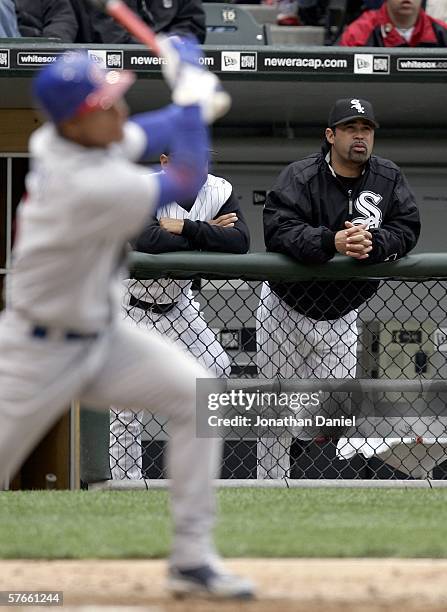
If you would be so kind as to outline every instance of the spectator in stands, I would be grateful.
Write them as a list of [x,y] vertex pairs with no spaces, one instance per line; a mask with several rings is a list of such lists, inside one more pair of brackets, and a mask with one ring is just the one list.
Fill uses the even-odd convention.
[[329,0],[298,0],[298,14],[301,24],[306,25],[315,26],[324,25],[326,17]]
[[186,35],[191,34],[195,36],[200,43],[204,43],[206,34],[205,17],[205,13],[202,4],[202,0],[164,0],[161,2],[154,0],[126,0],[126,3],[134,10],[157,32],[163,32],[169,34],[173,34]]
[[328,10],[329,0],[277,0],[278,11],[277,20],[277,25],[291,25],[296,26],[300,25],[311,26],[322,26],[326,24]]
[[[269,0],[265,3],[276,3],[278,7],[278,11],[277,21],[278,25],[292,25],[323,26],[340,25],[328,23],[331,19],[332,13],[341,14],[343,22],[340,27],[343,27],[359,17],[365,7],[363,0],[345,0],[344,6],[332,6],[330,0]],[[369,0],[371,3],[375,0]]]
[[15,6],[13,0],[0,0],[0,38],[13,38],[20,37],[20,33],[18,29],[16,11]]
[[74,42],[76,37],[78,27],[74,13],[70,4],[69,0],[15,0],[16,4],[19,30],[22,36],[31,37],[55,38],[63,42]]
[[278,0],[277,5],[278,10],[277,21],[277,25],[286,26],[296,26],[301,25],[298,16],[298,4],[297,0]]
[[[195,36],[200,43],[204,42],[206,34],[205,15],[201,0],[141,0],[124,0],[127,5],[135,12],[139,14],[148,25],[158,33],[186,35],[191,34]],[[111,18],[100,11],[90,6],[86,0],[70,0],[77,18],[79,31],[78,33],[77,42],[113,44],[126,44],[139,42]]]
[[71,4],[77,23],[77,34],[74,43],[96,43],[100,44],[102,42],[97,34],[96,27],[96,23],[100,20],[104,18],[113,25],[114,23],[111,17],[104,15],[103,12],[93,9],[92,5],[87,1],[83,0],[69,0]]
[[355,21],[347,27],[339,42],[341,46],[396,47],[447,47],[447,24],[429,16],[422,8],[422,0],[386,0],[380,9],[366,12]]

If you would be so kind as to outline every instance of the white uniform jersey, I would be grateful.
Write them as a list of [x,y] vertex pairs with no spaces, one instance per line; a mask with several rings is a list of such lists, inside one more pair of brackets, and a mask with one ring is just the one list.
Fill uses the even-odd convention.
[[125,136],[122,142],[107,149],[87,149],[61,137],[52,125],[48,124],[39,129],[31,138],[30,147],[33,163],[26,183],[27,199],[19,205],[17,217],[18,233],[13,256],[13,269],[7,284],[8,308],[12,308],[33,322],[82,331],[100,331],[119,312],[122,299],[122,276],[121,271],[125,243],[140,230],[145,218],[153,212],[158,196],[158,182],[154,175],[142,174],[141,169],[129,161],[138,159],[144,150],[147,141],[144,133],[136,124],[128,123],[125,127]]
[[[190,211],[185,210],[175,202],[162,206],[157,210],[156,219],[167,217],[177,219],[187,219],[193,221],[209,221],[215,218],[219,211],[231,195],[233,186],[225,179],[208,174],[207,180],[200,190]],[[127,290],[136,298],[152,303],[165,304],[177,302],[183,297],[187,296],[191,282],[187,280],[178,280],[162,279],[158,281],[126,281]],[[129,296],[125,299],[128,304]]]

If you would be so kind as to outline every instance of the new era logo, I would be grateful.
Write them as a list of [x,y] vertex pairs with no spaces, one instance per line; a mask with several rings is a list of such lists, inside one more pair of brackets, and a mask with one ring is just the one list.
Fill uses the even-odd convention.
[[389,58],[386,56],[383,57],[379,56],[374,56],[373,67],[373,72],[376,73],[384,73],[388,74],[389,72]]
[[235,67],[239,66],[239,63],[238,58],[230,56],[224,56],[223,59],[223,63],[225,67]]
[[114,69],[123,69],[123,51],[106,51],[106,64],[107,68]]
[[357,54],[356,54],[354,56],[354,74],[390,74],[390,55]]
[[223,51],[221,54],[221,71],[257,71],[257,52],[243,52]]
[[369,70],[371,66],[371,63],[369,58],[367,59],[360,57],[356,59],[356,66],[358,70]]
[[113,51],[98,49],[94,50],[88,50],[88,54],[91,60],[98,64],[101,68],[106,69],[123,69],[123,51]]
[[256,52],[252,52],[254,53],[241,53],[241,70],[251,70],[255,71],[257,68],[257,56]]

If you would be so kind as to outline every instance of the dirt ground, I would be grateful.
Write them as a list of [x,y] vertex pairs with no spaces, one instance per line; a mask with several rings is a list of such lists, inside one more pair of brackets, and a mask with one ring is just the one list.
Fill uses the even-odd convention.
[[101,612],[116,610],[120,612],[130,606],[133,612],[240,612],[380,612],[385,611],[392,612],[436,612],[447,611],[447,560],[344,559],[340,560],[290,559],[238,559],[225,562],[229,570],[249,576],[259,587],[257,601],[242,603],[221,603],[192,600],[172,601],[164,591],[166,564],[161,561],[23,561],[0,561],[0,591],[35,590],[64,590],[64,611],[91,611],[101,606]]

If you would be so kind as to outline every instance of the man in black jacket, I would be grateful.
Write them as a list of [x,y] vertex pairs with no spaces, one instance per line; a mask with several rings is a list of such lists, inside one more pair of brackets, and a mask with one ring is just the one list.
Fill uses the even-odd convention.
[[[157,218],[151,218],[132,246],[138,251],[155,254],[177,251],[208,251],[246,254],[249,247],[249,231],[242,214],[231,184],[223,178],[204,174],[204,183],[195,199],[190,202],[182,202],[182,206],[175,202],[168,204],[157,211]],[[217,377],[230,376],[230,360],[213,332],[207,325],[201,312],[199,303],[195,301],[191,292],[191,281],[161,279],[152,281],[126,280],[128,290],[126,306],[127,314],[137,326],[155,330],[171,338],[182,348],[190,353]],[[142,479],[141,431],[144,414],[112,409],[110,442],[111,472],[113,479]],[[165,155],[161,155],[162,166],[166,166],[169,158]]]
[[[305,264],[326,263],[337,253],[358,261],[360,265],[395,260],[404,256],[416,245],[420,230],[419,215],[414,196],[399,168],[391,161],[372,155],[375,130],[378,126],[372,106],[368,101],[357,98],[337,100],[330,113],[323,151],[288,166],[280,175],[268,196],[264,210],[264,233],[267,250],[286,254]],[[257,319],[258,365],[261,376],[269,378],[343,378],[356,376],[357,308],[377,292],[377,281],[310,281],[290,284],[278,282],[264,283]],[[258,447],[258,478],[280,478],[289,475],[291,438],[261,438]]]
[[[200,43],[204,42],[206,34],[205,21],[205,15],[201,0],[125,0],[126,4],[135,12],[140,15],[147,24],[157,33],[161,32],[170,35],[176,34],[182,36],[189,34],[195,36]],[[85,0],[70,0],[77,17],[79,30],[77,42],[105,44],[118,44],[139,43],[128,32],[111,18],[103,12],[93,7]]]
[[35,37],[54,38],[64,42],[74,42],[76,38],[78,27],[76,19],[69,0],[15,0],[18,20],[18,24],[21,35],[27,37]]

